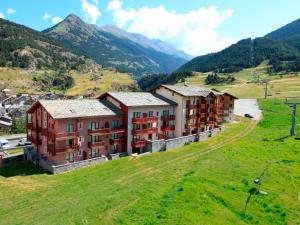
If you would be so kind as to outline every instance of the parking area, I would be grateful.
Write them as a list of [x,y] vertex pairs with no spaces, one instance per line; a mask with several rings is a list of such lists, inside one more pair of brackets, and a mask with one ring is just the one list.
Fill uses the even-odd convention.
[[235,101],[234,110],[234,114],[241,116],[243,116],[246,114],[250,114],[254,119],[258,120],[261,118],[262,114],[261,109],[260,111],[258,103],[256,99],[238,99],[236,100]]

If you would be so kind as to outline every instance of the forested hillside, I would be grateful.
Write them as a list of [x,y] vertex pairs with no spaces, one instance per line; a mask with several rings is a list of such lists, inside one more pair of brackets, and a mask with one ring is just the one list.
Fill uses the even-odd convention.
[[68,69],[74,69],[85,63],[86,58],[82,56],[79,56],[47,36],[42,33],[18,24],[2,19],[0,19],[0,67],[17,67],[31,69],[51,69],[55,70]]
[[237,72],[245,68],[250,68],[255,67],[267,60],[271,66],[269,72],[293,72],[300,71],[300,19],[293,22],[268,34],[264,37],[259,38],[242,40],[219,52],[197,57],[187,63],[176,71],[193,71],[202,72],[215,71],[223,73],[228,73]]

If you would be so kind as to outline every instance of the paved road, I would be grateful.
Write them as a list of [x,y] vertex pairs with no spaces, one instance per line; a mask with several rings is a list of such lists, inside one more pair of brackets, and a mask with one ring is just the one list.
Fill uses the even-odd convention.
[[21,146],[17,146],[18,143],[20,139],[24,138],[25,136],[26,138],[26,134],[12,134],[14,135],[10,135],[0,136],[0,140],[3,139],[7,140],[9,141],[8,146],[9,144],[9,147],[4,149],[4,151],[7,150],[12,149],[14,149]]
[[238,99],[236,100],[235,101],[234,110],[234,114],[241,116],[244,116],[244,114],[249,114],[253,116],[254,118],[254,119],[258,120],[261,118],[262,114],[261,110],[260,110],[256,99]]

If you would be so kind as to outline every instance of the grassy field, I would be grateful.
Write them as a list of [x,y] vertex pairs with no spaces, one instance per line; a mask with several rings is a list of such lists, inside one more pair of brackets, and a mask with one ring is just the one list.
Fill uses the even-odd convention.
[[[246,69],[232,75],[237,79],[234,83],[230,84],[215,85],[206,87],[211,88],[215,88],[224,91],[226,91],[240,98],[264,98],[264,85],[262,84],[251,83],[253,80],[253,73],[260,73],[260,79],[270,79],[269,92],[269,98],[300,97],[300,74],[277,74],[271,75],[267,74],[267,70],[268,66],[264,63],[256,68]],[[206,74],[200,73],[195,73],[195,75],[186,79],[189,84],[205,86],[205,80]]]
[[[73,71],[71,73],[75,81],[75,85],[69,89],[65,92],[57,90],[53,90],[57,93],[62,93],[73,96],[82,95],[92,92],[97,95],[105,92],[111,89],[114,85],[123,86],[128,86],[134,84],[134,80],[127,74],[123,73],[119,73],[107,70],[103,70],[97,73],[100,79],[96,80],[91,80],[91,73],[80,73]],[[43,74],[45,71],[40,71],[32,72],[20,69],[16,69],[0,68],[0,88],[7,88],[11,89],[13,93],[41,93],[40,88],[33,80],[33,77],[37,74]]]
[[[228,129],[219,135],[211,138],[205,142],[191,144],[176,150],[151,154],[140,158],[125,158],[59,175],[49,175],[28,163],[18,163],[0,169],[0,224],[52,224],[188,224],[260,224],[264,225],[273,224],[300,224],[300,142],[288,137],[290,122],[290,111],[280,100],[261,100],[260,104],[264,111],[264,119],[257,124],[247,119],[239,118],[239,123],[228,124]],[[270,164],[262,179],[262,190],[268,192],[267,196],[254,193],[251,198],[245,215],[243,214],[245,203],[251,189],[256,186],[253,182],[262,172],[270,162]]]

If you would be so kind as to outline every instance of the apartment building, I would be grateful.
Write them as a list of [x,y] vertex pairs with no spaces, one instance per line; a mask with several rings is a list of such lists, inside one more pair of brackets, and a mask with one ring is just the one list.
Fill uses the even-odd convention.
[[27,128],[27,139],[32,142],[34,150],[45,159],[56,165],[79,161],[97,157],[126,151],[124,143],[125,141],[125,130],[123,120],[123,112],[119,109],[107,101],[91,100],[40,100],[31,107],[27,112],[27,117],[28,123]]
[[219,91],[215,89],[212,89],[213,92],[217,98],[217,122],[219,123],[226,122],[230,122],[234,120],[233,116],[234,114],[234,100],[237,99],[236,97],[228,93],[224,93]]
[[177,106],[175,111],[176,119],[175,124],[176,122],[175,136],[182,136],[196,133],[209,130],[218,127],[219,124],[217,120],[217,97],[215,93],[211,90],[196,86],[184,86],[166,85],[162,85],[152,91],[152,92],[163,96],[177,103]]
[[175,115],[176,103],[160,95],[151,93],[141,92],[109,92],[99,97],[110,102],[121,110],[124,114],[125,134],[127,137],[126,149],[129,154],[136,153],[142,153],[146,151],[147,140],[167,139],[176,137],[175,132]]
[[55,165],[59,165],[119,153],[144,153],[147,149],[147,141],[165,140],[197,133],[217,128],[223,121],[233,121],[234,96],[214,89],[210,90],[201,87],[162,85],[150,93],[144,92],[108,92],[93,100],[41,100],[32,105],[27,112],[27,139],[32,142],[34,151],[41,157]]

